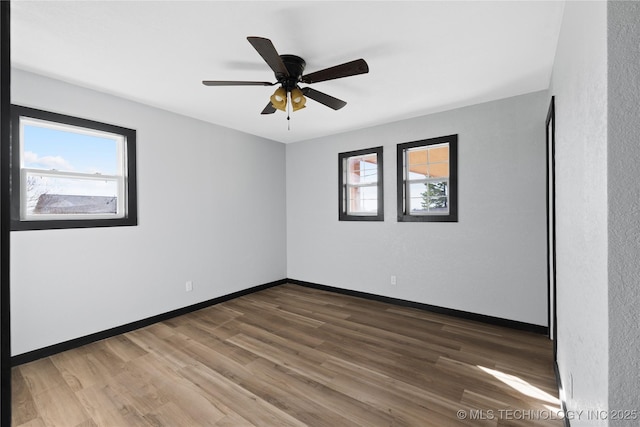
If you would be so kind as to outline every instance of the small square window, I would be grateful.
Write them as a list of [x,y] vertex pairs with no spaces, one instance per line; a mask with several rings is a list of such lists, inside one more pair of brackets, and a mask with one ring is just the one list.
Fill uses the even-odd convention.
[[382,155],[383,147],[347,152],[339,154],[339,220],[350,221],[384,221],[383,197],[383,171]]
[[457,134],[443,137],[405,143],[397,145],[398,222],[457,222]]
[[12,105],[12,226],[13,230],[133,225],[137,224],[135,193],[135,152],[136,134],[134,130],[64,115]]

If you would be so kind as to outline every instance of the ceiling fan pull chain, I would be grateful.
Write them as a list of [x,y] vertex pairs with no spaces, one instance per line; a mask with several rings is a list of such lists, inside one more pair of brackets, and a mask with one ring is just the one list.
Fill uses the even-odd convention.
[[290,111],[291,105],[290,92],[287,91],[287,96],[289,99],[287,103],[287,117],[288,131],[290,131]]

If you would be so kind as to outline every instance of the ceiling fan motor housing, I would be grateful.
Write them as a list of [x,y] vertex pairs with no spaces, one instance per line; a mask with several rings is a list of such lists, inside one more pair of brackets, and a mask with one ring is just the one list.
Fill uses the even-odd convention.
[[284,54],[280,56],[290,76],[286,76],[280,73],[275,73],[275,77],[285,90],[289,92],[296,87],[300,80],[306,65],[305,61],[300,56]]

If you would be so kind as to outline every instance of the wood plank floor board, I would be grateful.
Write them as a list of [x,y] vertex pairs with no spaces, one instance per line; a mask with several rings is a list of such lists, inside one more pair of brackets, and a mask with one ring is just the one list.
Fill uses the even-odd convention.
[[[256,374],[262,376],[266,374],[264,384],[269,386],[274,380],[283,384],[283,390],[293,388],[300,399],[307,400],[309,395],[320,394],[324,397],[315,401],[322,409],[315,411],[315,418],[330,412],[340,416],[342,421],[335,425],[374,425],[384,423],[392,424],[395,420],[379,408],[374,408],[353,397],[350,392],[346,394],[332,386],[332,382],[320,383],[305,375],[300,374],[285,367],[261,360],[252,363]],[[269,393],[268,387],[264,392]]]
[[[282,351],[291,355],[296,358],[303,356],[304,360],[316,364],[321,364],[328,356],[317,350],[317,347],[324,342],[313,338],[299,332],[304,329],[299,327],[292,328],[293,332],[290,336],[287,332],[291,329],[287,328],[272,332],[250,325],[239,325],[238,330],[242,331],[242,336],[252,337],[265,344],[275,347]],[[233,343],[233,338],[228,341]],[[257,356],[259,356],[255,353],[251,353]]]
[[318,361],[310,361],[293,354],[276,346],[271,345],[252,337],[247,336],[239,333],[238,336],[234,337],[232,342],[237,345],[273,363],[279,364],[295,372],[300,373],[320,382],[325,382],[331,379],[326,372],[318,368]]
[[40,417],[47,425],[70,425],[74,426],[87,421],[90,417],[78,400],[75,394],[67,384],[47,389],[33,397]]
[[32,396],[39,394],[52,388],[55,388],[64,385],[66,383],[62,375],[50,358],[44,358],[22,365],[20,368],[20,372]]
[[300,305],[313,308],[331,305],[337,307],[343,307],[351,301],[354,301],[351,297],[341,294],[326,292],[310,288],[303,288],[293,285],[285,285],[281,287],[268,289],[265,293],[268,298],[274,298],[279,301],[301,301]]
[[[353,412],[353,405],[349,405],[350,397],[341,395],[341,411],[334,411],[331,404],[336,393],[316,382],[282,366],[263,359],[259,359],[251,364],[252,372],[252,379],[244,383],[245,387],[253,393],[273,405],[288,413],[295,413],[297,419],[308,425],[327,426],[325,427],[355,425],[352,421],[344,416],[349,412]],[[321,387],[324,399],[320,400],[307,399],[310,393],[317,393]],[[364,411],[361,407],[359,411]]]
[[38,418],[38,412],[33,397],[25,380],[20,370],[14,369],[12,372],[12,402],[13,410],[17,413],[13,418],[13,423],[19,425],[26,424],[29,422]]
[[258,426],[306,426],[300,420],[257,396],[241,385],[212,370],[203,366],[187,367],[181,371],[182,375],[196,384],[206,393],[216,397],[233,411],[253,425]]
[[127,396],[129,404],[133,406],[139,413],[144,414],[151,412],[169,402],[169,398],[148,379],[132,368],[132,366],[127,366],[126,370],[109,381],[108,386],[115,393]]
[[[280,309],[284,309],[297,314],[301,315],[323,322],[330,322],[338,318],[346,319],[352,315],[348,311],[348,310],[341,306],[337,306],[330,304],[317,305],[310,307],[289,304],[286,306],[281,306]],[[301,300],[292,298],[290,302],[305,303],[307,302],[303,299]]]
[[[102,386],[96,386],[94,385],[81,390],[75,393],[76,397],[83,407],[85,412],[89,415],[91,420],[98,426],[121,426],[147,427],[150,425],[143,419],[142,415],[134,411],[128,406],[123,404],[122,399],[114,400],[108,385]],[[60,426],[73,425],[67,421],[67,424],[63,423],[59,424],[53,423],[48,425]]]
[[96,383],[105,383],[112,375],[111,371],[99,361],[93,353],[86,351],[79,351],[75,352],[65,352],[54,355],[48,359],[57,367],[66,383],[75,391]]
[[310,328],[303,325],[293,325],[281,329],[277,331],[277,336],[287,341],[295,343],[309,349],[314,349],[325,341],[320,335],[318,328]]
[[408,331],[407,328],[400,328],[396,331],[386,329],[392,328],[393,320],[380,321],[371,319],[359,319],[351,317],[343,321],[336,321],[328,326],[331,327],[340,326],[355,333],[359,333],[364,337],[368,339],[385,339],[392,343],[403,344],[432,348],[438,347],[458,351],[460,348],[460,343],[448,337],[440,330],[431,330],[427,329],[422,321],[414,323],[415,331]]
[[185,327],[181,326],[176,328],[176,332],[189,337],[193,340],[207,347],[212,350],[233,360],[242,365],[246,365],[256,359],[258,356],[239,347],[231,343],[227,340],[237,334],[241,324],[237,325],[231,323],[228,327],[229,331],[233,330],[233,333],[218,335],[220,328],[215,330],[208,338],[206,331],[191,327]]
[[129,404],[139,413],[144,414],[144,419],[150,422],[157,423],[164,419],[186,419],[184,411],[188,411],[189,418],[197,421],[189,424],[177,424],[173,423],[157,425],[213,425],[219,420],[225,417],[229,411],[227,407],[211,396],[204,394],[198,386],[185,378],[173,368],[163,366],[161,361],[154,360],[155,356],[151,355],[141,360],[132,362],[127,368],[127,375],[132,378],[132,385],[124,375],[119,376],[120,383],[116,385],[111,382],[110,387],[116,394],[128,396]]
[[357,344],[360,351],[374,352],[387,357],[395,359],[401,357],[415,360],[417,362],[429,362],[434,363],[437,359],[452,349],[443,347],[436,344],[425,346],[422,341],[412,339],[408,340],[397,338],[393,339],[383,336],[372,337],[369,333],[356,331],[344,328],[340,325],[329,325],[322,329],[321,333],[325,340],[336,344],[345,343],[350,345]]
[[43,420],[39,417],[20,425],[22,427],[47,427]]
[[[472,392],[500,402],[500,406],[494,409],[506,408],[517,408],[529,410],[541,410],[545,409],[544,404],[558,404],[558,402],[548,402],[545,400],[530,400],[526,394],[520,393],[509,393],[515,386],[519,386],[523,384],[521,381],[505,382],[478,367],[443,358],[438,364],[456,375],[460,378],[460,382],[465,384],[464,393]],[[536,393],[540,388],[536,387]]]
[[344,393],[352,393],[356,391],[367,396],[374,396],[376,403],[383,406],[391,402],[386,399],[392,398],[402,401],[402,405],[410,403],[417,406],[424,406],[428,403],[435,404],[450,400],[459,401],[462,395],[462,389],[454,393],[454,398],[446,397],[440,392],[432,391],[424,388],[420,388],[378,372],[371,373],[361,369],[360,364],[347,361],[343,359],[334,358],[325,363],[326,368],[337,373],[330,384]]
[[457,388],[449,386],[451,376],[443,376],[441,371],[431,364],[410,359],[404,358],[399,358],[383,357],[378,353],[368,350],[363,352],[352,348],[341,346],[337,346],[331,343],[328,343],[318,349],[329,353],[337,359],[350,360],[348,361],[365,366],[388,377],[398,379],[404,383],[418,387],[425,387],[441,385],[445,386],[440,393],[457,393]]
[[165,340],[170,336],[166,336],[164,339],[157,336],[150,330],[146,328],[140,329],[126,334],[132,341],[140,346],[149,353],[155,356],[158,360],[162,360],[167,366],[174,366],[183,367],[196,362],[191,359],[186,357],[181,348],[174,346]]
[[68,426],[72,427],[169,426],[312,426],[316,427],[359,426],[562,426],[562,420],[480,418],[460,418],[458,410],[469,416],[474,411],[524,410],[549,412],[559,407],[552,362],[551,341],[539,335],[302,286],[285,284],[250,294],[98,342],[13,368],[13,427]]
[[134,343],[127,337],[123,335],[118,335],[109,340],[105,340],[104,344],[108,350],[121,360],[126,361],[134,360],[135,359],[146,354],[146,351]]

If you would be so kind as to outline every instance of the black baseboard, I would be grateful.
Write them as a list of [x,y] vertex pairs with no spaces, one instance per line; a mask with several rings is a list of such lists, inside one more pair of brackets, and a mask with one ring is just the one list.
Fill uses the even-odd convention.
[[88,335],[63,342],[17,355],[11,357],[11,366],[16,366],[56,354],[65,351],[138,329],[159,322],[163,321],[217,304],[236,298],[286,283],[286,278],[276,281],[256,286],[243,290],[164,313],[123,325]]
[[437,306],[384,296],[368,293],[329,286],[293,279],[287,279],[288,283],[296,284],[302,286],[368,299],[392,304],[407,307],[415,308],[427,311],[480,322],[544,335],[548,335],[549,329],[548,327],[517,321],[474,313]]

